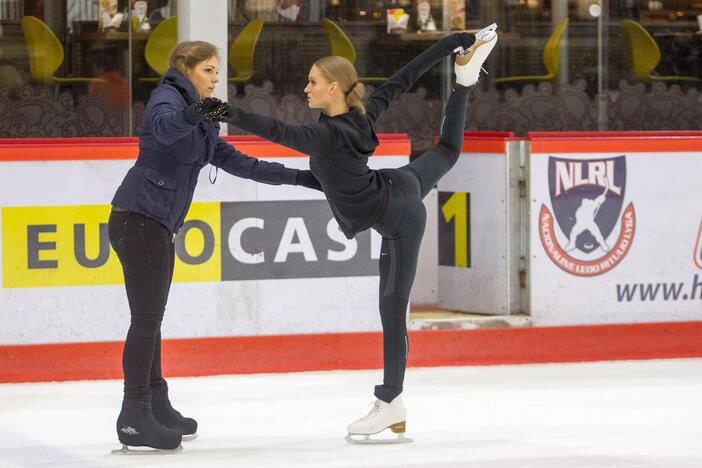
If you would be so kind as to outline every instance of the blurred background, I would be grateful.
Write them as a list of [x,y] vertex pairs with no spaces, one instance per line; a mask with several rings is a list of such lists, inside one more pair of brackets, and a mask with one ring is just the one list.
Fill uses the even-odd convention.
[[[499,23],[499,44],[486,65],[488,73],[472,97],[466,130],[527,132],[537,130],[681,130],[702,128],[701,66],[702,34],[702,0],[420,0],[228,0],[228,17],[214,16],[211,21],[228,21],[229,67],[220,74],[228,79],[229,101],[293,122],[312,121],[316,116],[307,109],[303,91],[309,66],[318,58],[330,54],[343,55],[354,61],[369,90],[450,30],[477,30],[492,22]],[[167,56],[177,40],[177,2],[166,0],[0,0],[0,138],[36,137],[137,136],[146,100],[166,69]],[[424,150],[438,130],[441,110],[450,85],[452,66],[447,62],[426,74],[412,92],[402,97],[379,123],[378,133],[409,132],[415,153]]]

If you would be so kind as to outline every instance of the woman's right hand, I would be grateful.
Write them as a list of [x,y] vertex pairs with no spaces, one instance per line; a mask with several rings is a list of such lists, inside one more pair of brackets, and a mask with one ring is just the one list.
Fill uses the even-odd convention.
[[207,97],[201,100],[200,100],[193,104],[195,110],[200,117],[216,121],[223,121],[231,117],[231,108],[228,103],[224,102],[217,98],[211,97]]
[[295,185],[297,185],[316,190],[323,191],[320,183],[310,170],[299,170],[296,177],[296,181]]

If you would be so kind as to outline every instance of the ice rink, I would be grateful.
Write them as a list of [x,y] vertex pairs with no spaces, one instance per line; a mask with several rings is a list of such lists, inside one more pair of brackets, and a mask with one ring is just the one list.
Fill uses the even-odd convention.
[[257,375],[244,375],[170,379],[171,397],[175,407],[200,422],[199,439],[184,443],[184,451],[171,455],[129,456],[110,455],[110,449],[119,448],[114,427],[121,399],[121,381],[112,381],[0,385],[0,467],[69,466],[101,466],[354,467],[472,467],[513,468],[540,467],[567,468],[598,467],[627,468],[702,467],[702,359],[477,367],[409,368],[404,396],[408,409],[408,436],[416,439],[413,444],[354,446],[345,443],[346,424],[368,412],[373,400],[370,392],[381,376],[380,370]]

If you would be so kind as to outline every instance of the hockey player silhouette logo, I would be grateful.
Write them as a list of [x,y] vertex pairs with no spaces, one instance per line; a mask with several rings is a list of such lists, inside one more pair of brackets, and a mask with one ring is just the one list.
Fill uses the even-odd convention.
[[[575,222],[570,231],[568,244],[565,250],[569,252],[578,247],[581,251],[590,252],[596,245],[606,252],[610,250],[606,242],[599,226],[596,221],[597,216],[601,207],[605,201],[610,188],[609,184],[608,177],[604,176],[605,187],[603,192],[598,196],[594,198],[583,197],[578,207],[575,211]],[[589,238],[594,238],[595,243]],[[588,237],[584,236],[589,233]],[[580,243],[577,241],[581,239]]]
[[605,273],[613,268],[624,258],[632,243],[635,230],[635,211],[631,202],[622,214],[626,182],[626,156],[619,156],[614,158],[580,160],[549,157],[548,173],[550,200],[553,214],[545,204],[541,207],[539,219],[540,236],[545,250],[553,262],[568,273],[580,276],[593,276]]

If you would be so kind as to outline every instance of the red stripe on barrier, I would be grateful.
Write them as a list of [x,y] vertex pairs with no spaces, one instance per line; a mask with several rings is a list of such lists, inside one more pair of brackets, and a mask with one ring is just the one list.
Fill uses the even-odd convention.
[[[0,140],[0,162],[19,161],[60,161],[83,160],[134,160],[138,154],[138,138],[72,138],[10,139]],[[306,157],[306,155],[281,145],[275,144],[254,136],[226,136],[224,140],[235,146],[237,150],[250,156],[263,158],[282,157]],[[375,149],[374,156],[409,156],[411,152],[411,142],[405,134],[386,134],[378,136],[380,145]]]
[[[505,155],[507,141],[515,139],[513,132],[464,132],[461,153],[496,153]],[[435,145],[438,141],[439,137],[434,137]]]
[[618,152],[625,153],[648,152],[670,153],[677,152],[697,152],[702,151],[702,136],[698,137],[664,136],[665,137],[627,138],[599,137],[568,139],[564,138],[544,139],[539,138],[530,140],[531,154],[535,156],[548,153],[580,153],[603,152]]
[[464,138],[461,150],[462,153],[496,153],[506,155],[506,149],[507,141],[503,139],[469,138]]
[[702,137],[702,131],[694,130],[681,130],[679,131],[576,131],[554,132],[527,132],[525,136],[529,139],[533,139],[548,138],[546,139],[563,138],[569,139],[586,138],[618,137],[620,138],[643,137],[669,137],[673,136],[694,137]]
[[[411,349],[409,365],[413,367],[595,361],[633,359],[685,358],[702,357],[702,321],[668,323],[582,326],[420,331],[410,332]],[[179,339],[164,340],[162,347],[164,373],[169,376],[195,376],[225,374],[351,369],[376,369],[382,367],[382,338],[380,333],[345,333],[302,335]],[[0,383],[121,378],[121,342],[102,342],[12,346],[0,346]]]

